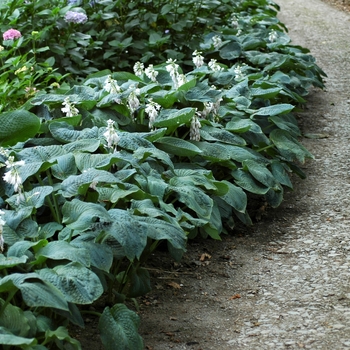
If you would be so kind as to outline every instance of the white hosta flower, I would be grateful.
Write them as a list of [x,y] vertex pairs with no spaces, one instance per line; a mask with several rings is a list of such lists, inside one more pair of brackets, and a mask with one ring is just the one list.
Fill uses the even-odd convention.
[[242,67],[239,65],[238,65],[234,68],[235,78],[233,79],[238,80],[242,80],[245,76],[243,72],[242,71]]
[[133,67],[134,72],[136,76],[141,76],[144,72],[144,64],[140,62],[136,62]]
[[212,102],[204,102],[204,108],[201,114],[203,117],[204,118],[205,118],[212,112],[214,107],[214,103]]
[[221,46],[222,42],[222,40],[220,36],[218,35],[216,35],[212,37],[213,44],[215,49],[217,49]]
[[154,124],[155,120],[159,113],[159,111],[161,107],[158,103],[154,102],[150,97],[149,102],[146,106],[145,111],[147,114],[149,118],[149,128],[152,129]]
[[239,27],[238,26],[238,17],[237,19],[236,15],[233,14],[231,18],[231,26],[235,28]]
[[276,30],[272,29],[269,33],[268,39],[271,43],[276,41],[278,37],[278,32],[277,34]]
[[109,93],[116,94],[121,92],[121,88],[118,84],[117,81],[112,78],[109,74],[104,84],[104,90],[105,90]]
[[179,66],[180,65],[176,64],[176,60],[172,60],[171,58],[165,62],[169,64],[166,67],[166,69],[169,73],[173,81],[174,87],[176,89],[182,85],[187,82],[186,76],[184,74],[180,74],[178,71]]
[[221,98],[219,98],[213,105],[212,112],[216,115],[218,114],[220,106],[220,104],[223,99]]
[[158,72],[154,70],[153,64],[151,64],[145,69],[145,73],[148,78],[152,81],[155,82],[157,81],[156,78],[158,74]]
[[222,71],[225,69],[218,64],[216,59],[211,59],[211,60],[208,64],[209,68],[214,71]]
[[128,107],[132,115],[139,107],[140,105],[140,102],[137,96],[138,90],[137,92],[137,89],[130,93],[127,101]]
[[200,141],[200,134],[199,129],[201,128],[201,124],[197,116],[194,116],[191,121],[190,132],[190,140]]
[[201,54],[203,53],[201,52],[200,52],[196,50],[195,50],[192,55],[194,56],[192,60],[193,60],[193,62],[197,68],[201,67],[204,63],[204,58]]
[[18,168],[25,165],[25,161],[19,161],[15,162],[13,155],[12,157],[11,155],[5,163],[7,168],[10,170],[6,172],[3,177],[3,180],[13,186],[16,193],[17,191],[19,195],[18,198],[18,202],[23,198],[22,189],[23,189],[22,180],[18,171]]
[[79,114],[79,111],[72,102],[70,102],[69,96],[65,98],[63,103],[62,103],[64,107],[62,108],[61,109],[62,112],[66,114],[67,117],[71,117],[75,116]]
[[107,128],[105,133],[103,134],[107,142],[107,147],[116,150],[116,148],[120,140],[120,138],[117,133],[114,127],[114,121],[110,119],[107,122]]
[[2,234],[3,232],[3,227],[6,223],[4,219],[3,221],[3,215],[5,214],[1,209],[0,211],[0,251],[3,252],[4,248],[4,242],[5,244],[4,239]]

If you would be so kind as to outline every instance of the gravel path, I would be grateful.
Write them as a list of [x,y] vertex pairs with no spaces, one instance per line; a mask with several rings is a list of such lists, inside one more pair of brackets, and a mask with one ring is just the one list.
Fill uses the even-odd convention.
[[[172,281],[178,282],[181,290],[159,282],[153,295],[149,296],[147,307],[142,309],[142,332],[147,349],[159,350],[168,349],[222,350],[237,349],[350,349],[350,182],[349,169],[350,119],[350,85],[349,81],[350,69],[350,15],[340,11],[319,0],[275,0],[281,7],[280,19],[286,24],[294,44],[308,47],[322,69],[328,74],[326,91],[311,91],[306,108],[299,115],[304,135],[313,134],[313,138],[303,138],[302,143],[315,155],[315,160],[307,163],[303,169],[309,177],[305,180],[295,179],[295,191],[287,194],[285,202],[277,210],[269,210],[262,220],[239,235],[225,238],[224,242],[212,242],[191,246],[183,264],[177,268],[177,274]],[[204,251],[213,257],[206,264],[197,260]],[[169,276],[159,274],[158,278]]]

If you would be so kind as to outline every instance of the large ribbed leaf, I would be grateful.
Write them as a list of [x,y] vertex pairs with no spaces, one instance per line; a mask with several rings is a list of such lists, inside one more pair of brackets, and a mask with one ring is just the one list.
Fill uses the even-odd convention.
[[290,104],[275,104],[277,105],[272,105],[267,107],[263,107],[261,108],[251,115],[252,119],[255,115],[264,116],[273,116],[288,113],[292,111],[293,108],[294,110],[294,106]]
[[62,349],[81,350],[82,349],[79,341],[73,338],[71,338],[66,327],[62,326],[61,326],[54,330],[50,329],[48,329],[45,333],[45,340],[49,342],[54,340],[56,344],[60,344],[60,349]]
[[162,110],[157,117],[155,123],[154,121],[154,126],[158,128],[159,127],[164,127],[179,126],[186,123],[189,123],[194,115],[195,115],[195,109],[193,108],[188,108],[190,107],[179,110],[171,110],[173,109]]
[[53,187],[49,186],[38,186],[32,190],[20,195],[18,194],[12,196],[6,200],[10,205],[11,207],[15,208],[32,207],[39,208],[43,206],[45,201],[45,198],[53,192]]
[[64,180],[65,179],[71,175],[75,175],[77,172],[77,168],[73,154],[69,153],[59,157],[56,159],[57,163],[52,166],[51,169],[52,175],[56,178],[60,180]]
[[99,269],[104,271],[109,272],[113,262],[113,254],[112,250],[108,245],[104,244],[95,243],[94,241],[90,240],[86,240],[86,234],[79,236],[69,243],[77,248],[86,250],[90,256],[91,266],[97,267]]
[[45,281],[36,273],[29,273],[25,274],[19,273],[14,273],[4,277],[0,281],[0,293],[5,292],[20,290],[24,301],[29,307],[36,307],[40,306],[66,310],[68,310],[68,305],[63,294],[55,287],[51,284]]
[[24,141],[35,136],[39,130],[40,126],[40,119],[34,114],[27,111],[23,109],[2,113],[0,115],[0,143],[2,146],[13,145],[20,141]]
[[219,162],[226,161],[230,159],[230,154],[228,150],[226,149],[226,145],[217,143],[211,143],[203,141],[192,141],[190,142],[202,151],[201,156],[206,159],[210,160],[210,162],[214,163]]
[[112,220],[110,216],[106,210],[103,206],[98,204],[87,202],[83,202],[77,199],[73,199],[71,202],[67,202],[63,205],[62,210],[63,216],[63,223],[66,223],[68,227],[72,229],[79,230],[83,230],[89,228],[91,224],[97,221],[106,222],[111,222]]
[[90,257],[89,253],[87,249],[81,248],[76,247],[65,241],[51,241],[45,246],[39,249],[35,254],[36,258],[44,257],[48,259],[57,260],[69,260],[73,262],[78,262],[85,266],[90,266]]
[[61,192],[63,196],[69,198],[75,196],[79,194],[84,194],[91,183],[95,186],[102,184],[114,184],[119,182],[115,176],[109,172],[102,170],[90,169],[79,175],[71,175],[61,183]]
[[293,137],[285,130],[275,130],[270,133],[270,139],[275,145],[278,149],[282,156],[286,158],[288,161],[292,161],[297,160],[302,163],[304,162],[306,158],[313,158],[312,154],[304,147]]
[[160,150],[156,148],[138,148],[134,153],[134,157],[143,161],[147,159],[149,157],[155,158],[159,160],[173,170],[174,166],[169,156],[167,153]]
[[250,131],[256,133],[262,133],[260,126],[250,119],[242,119],[238,117],[232,117],[230,121],[226,124],[226,129],[230,131],[232,131],[236,133],[243,133],[247,131]]
[[6,257],[2,254],[0,254],[0,270],[5,269],[16,266],[20,264],[24,264],[27,261],[28,257],[23,255],[22,255],[19,257],[14,257],[12,256]]
[[[24,311],[17,307],[9,303],[6,306],[1,315],[0,320],[0,327],[4,327],[16,336],[23,337],[27,337],[31,327],[29,321],[25,316]],[[4,306],[6,300],[0,299],[0,309]],[[0,337],[1,340],[1,334]]]
[[236,186],[229,182],[224,180],[225,181],[221,181],[228,186],[228,192],[224,195],[219,197],[222,199],[228,204],[236,210],[243,213],[246,211],[247,199],[246,193],[242,190],[242,188]]
[[256,194],[261,194],[259,195],[265,194],[269,191],[269,187],[267,187],[256,181],[252,175],[251,174],[240,169],[236,169],[232,171],[232,174],[235,180],[235,183],[239,186],[243,188],[243,189]]
[[115,304],[112,308],[106,307],[104,310],[99,322],[99,328],[103,345],[105,350],[143,350],[143,342],[141,337],[138,333],[139,322],[139,318],[137,314],[129,309],[123,304]]
[[108,211],[108,213],[113,221],[110,225],[104,225],[103,230],[108,234],[116,239],[122,246],[129,260],[133,260],[140,257],[147,243],[147,228],[139,221],[137,216],[134,216],[128,213],[127,211],[119,209],[112,209]]
[[52,269],[47,268],[36,271],[42,278],[44,280],[49,282],[62,292],[68,302],[79,304],[90,304],[102,295],[103,291],[103,288],[97,275],[87,268],[78,263],[75,262],[64,265],[57,266]]
[[[224,143],[236,145],[240,146],[244,146],[246,143],[244,139],[239,136],[232,133],[224,129],[220,129],[220,128],[207,125],[203,125],[201,129],[200,130],[200,134],[203,139],[207,141],[219,141]],[[226,128],[227,130],[227,125]]]
[[186,156],[191,157],[201,153],[202,151],[197,147],[193,144],[185,140],[179,138],[173,137],[162,137],[155,142],[156,146],[167,153],[179,156]]
[[262,164],[253,160],[246,160],[241,163],[249,170],[249,171],[253,177],[264,185],[271,188],[275,188],[279,185],[278,183],[270,171],[266,168],[265,164]]
[[4,327],[0,327],[0,344],[4,345],[5,346],[15,346],[19,348],[26,348],[34,346],[37,344],[37,339],[33,338],[29,338],[17,336],[13,334],[8,330]]
[[199,217],[209,219],[212,211],[213,201],[205,192],[198,188],[194,186],[189,186],[184,183],[182,186],[180,181],[175,186],[171,186],[168,188],[175,192],[179,201],[183,203],[189,208],[193,210]]
[[98,134],[99,129],[97,127],[82,129],[84,130],[77,130],[71,125],[65,122],[54,122],[49,125],[49,129],[53,137],[57,140],[61,142],[66,143],[73,142],[82,139],[97,139],[99,135]]

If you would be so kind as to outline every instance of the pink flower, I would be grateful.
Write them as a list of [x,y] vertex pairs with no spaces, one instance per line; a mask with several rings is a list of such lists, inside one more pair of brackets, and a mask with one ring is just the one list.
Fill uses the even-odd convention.
[[3,33],[3,39],[6,40],[11,40],[20,38],[22,36],[20,32],[18,30],[14,29],[10,28],[12,29],[10,29]]

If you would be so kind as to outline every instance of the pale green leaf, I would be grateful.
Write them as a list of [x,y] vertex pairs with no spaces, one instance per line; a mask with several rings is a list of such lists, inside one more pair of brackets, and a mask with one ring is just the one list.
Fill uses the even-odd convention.
[[143,342],[141,337],[138,333],[139,322],[139,316],[134,312],[130,310],[123,304],[115,304],[112,308],[106,307],[103,312],[99,322],[99,327],[102,343],[105,350],[143,350]]

